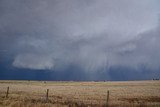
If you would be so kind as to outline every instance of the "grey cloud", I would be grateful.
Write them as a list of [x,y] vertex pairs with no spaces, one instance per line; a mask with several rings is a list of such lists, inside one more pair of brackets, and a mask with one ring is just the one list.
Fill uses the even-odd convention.
[[[159,52],[160,46],[160,42],[159,44],[160,36],[160,27],[155,28],[157,29],[153,29],[151,30],[138,35],[136,38],[129,41],[124,44],[125,45],[119,46],[121,47],[120,49],[116,49],[117,54],[119,57],[117,58],[122,58],[121,60],[117,60],[122,62],[120,64],[127,65],[135,67],[139,67],[141,65],[145,65],[149,67],[150,69],[154,69],[155,70],[159,69],[160,64],[159,59],[160,50]],[[121,62],[117,62],[119,63]]]
[[99,1],[95,0],[65,0],[61,1],[57,0],[40,0],[36,1],[30,0],[25,1],[23,0],[1,0],[0,7],[0,48],[4,50],[10,50],[9,52],[14,54],[14,60],[12,63],[14,67],[34,69],[49,69],[57,71],[63,71],[73,64],[87,72],[102,71],[108,70],[110,66],[115,66],[119,65],[136,67],[142,64],[147,64],[153,68],[159,67],[159,48],[160,44],[158,42],[159,38],[158,13],[159,10],[155,7],[157,2],[153,0],[140,0],[142,1],[134,0],[130,1],[126,0],[103,0]]

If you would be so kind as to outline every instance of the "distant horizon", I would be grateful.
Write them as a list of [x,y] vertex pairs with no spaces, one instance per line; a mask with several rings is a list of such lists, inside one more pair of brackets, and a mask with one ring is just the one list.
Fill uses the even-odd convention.
[[19,79],[13,80],[15,79],[1,80],[0,78],[0,81],[21,81],[32,82],[36,82],[37,81],[45,83],[48,82],[132,82],[132,81],[136,82],[137,81],[137,82],[142,81],[160,81],[160,79],[154,79],[148,80],[150,79],[146,80],[26,80],[28,79],[24,80],[26,79],[22,80],[24,79]]

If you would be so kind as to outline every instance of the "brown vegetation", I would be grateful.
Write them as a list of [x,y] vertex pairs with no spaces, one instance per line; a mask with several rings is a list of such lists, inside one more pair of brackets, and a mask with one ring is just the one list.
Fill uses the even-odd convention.
[[[109,93],[108,107],[160,107],[160,81],[141,81],[119,82],[52,82],[46,81],[48,82],[36,81],[0,81],[0,107],[106,107],[107,105],[107,97],[108,89],[110,94]],[[6,98],[6,94],[8,85],[10,87],[9,91],[8,98]],[[46,101],[46,90],[49,89],[48,98]]]

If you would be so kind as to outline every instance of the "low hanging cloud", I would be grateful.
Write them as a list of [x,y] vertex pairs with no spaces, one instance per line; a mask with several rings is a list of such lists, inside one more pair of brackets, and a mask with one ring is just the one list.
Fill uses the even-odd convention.
[[35,69],[39,70],[44,69],[53,69],[54,65],[54,63],[51,57],[44,56],[32,54],[21,54],[19,55],[18,55],[14,58],[17,60],[14,60],[13,65],[13,66],[21,68]]
[[64,1],[56,0],[26,0],[28,1],[20,0],[0,0],[0,46],[1,50],[9,50],[9,52],[13,54],[14,59],[12,63],[13,66],[19,68],[35,69],[40,70],[46,70],[65,71],[69,66],[74,65],[86,72],[104,71],[113,66],[124,66],[137,68],[143,64],[147,65],[151,69],[158,69],[160,65],[160,42],[159,44],[160,36],[159,14],[160,10],[157,5],[158,1],[154,0],[105,0],[97,1],[99,0],[62,0]]

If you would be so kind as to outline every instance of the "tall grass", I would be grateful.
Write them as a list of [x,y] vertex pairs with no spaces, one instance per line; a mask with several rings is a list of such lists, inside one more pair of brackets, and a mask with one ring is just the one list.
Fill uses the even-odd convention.
[[[0,81],[0,107],[54,107],[160,107],[160,81],[141,81],[121,82],[49,82],[43,83],[45,82],[28,81],[30,82],[24,81]],[[9,85],[10,88],[8,98],[4,97],[6,96],[6,90]],[[108,104],[107,106],[107,91],[110,90],[110,94]],[[48,100],[46,100],[46,89],[50,89],[49,90]]]

